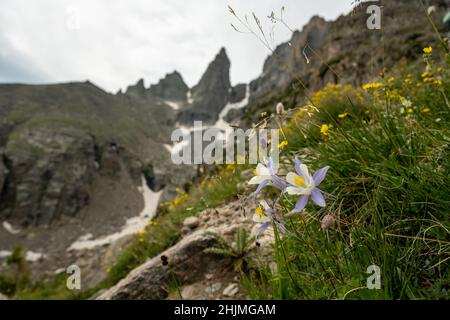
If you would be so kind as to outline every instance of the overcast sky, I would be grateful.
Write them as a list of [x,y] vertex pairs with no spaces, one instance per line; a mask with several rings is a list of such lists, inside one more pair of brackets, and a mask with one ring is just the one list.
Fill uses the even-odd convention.
[[[233,84],[254,79],[261,73],[263,62],[269,53],[253,36],[238,33],[230,27],[230,23],[237,23],[226,7],[230,4],[240,16],[254,11],[268,31],[271,25],[267,17],[271,11],[279,12],[281,7],[285,6],[284,20],[294,29],[300,29],[315,13],[327,19],[334,19],[343,13],[351,11],[351,0],[116,0],[0,0],[0,82],[47,83],[90,80],[107,91],[114,92],[144,77],[146,87],[173,70],[179,70],[189,87],[197,83],[206,67],[223,45],[226,49],[231,61],[231,80]],[[275,45],[287,41],[290,37],[289,31],[277,24],[275,31]]]

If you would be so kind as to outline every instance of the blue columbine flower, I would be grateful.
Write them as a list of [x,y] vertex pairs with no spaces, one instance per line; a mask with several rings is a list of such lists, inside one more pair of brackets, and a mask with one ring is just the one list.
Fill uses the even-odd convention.
[[295,162],[295,169],[296,173],[292,172],[287,174],[286,179],[289,184],[284,191],[291,195],[300,195],[293,211],[288,214],[291,215],[302,211],[305,207],[310,196],[311,196],[313,202],[317,205],[323,207],[325,206],[325,200],[323,196],[323,191],[317,188],[324,179],[329,168],[329,166],[324,167],[315,172],[313,176],[310,175],[307,166],[303,164],[296,157]]
[[266,200],[260,201],[260,206],[257,207],[253,216],[253,221],[260,224],[256,231],[256,237],[257,237],[267,230],[270,225],[274,222],[279,230],[284,231],[284,226],[282,221],[278,219],[275,213],[275,209],[268,204]]
[[259,163],[254,171],[254,176],[247,184],[254,185],[258,185],[254,195],[256,197],[259,193],[265,186],[270,185],[274,186],[283,191],[287,185],[283,180],[276,175],[277,169],[274,164],[272,158],[265,161],[265,165]]

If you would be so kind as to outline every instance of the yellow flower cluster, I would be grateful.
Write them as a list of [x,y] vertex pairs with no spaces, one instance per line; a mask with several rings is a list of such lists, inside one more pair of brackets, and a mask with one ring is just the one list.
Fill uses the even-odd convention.
[[412,75],[413,74],[408,74],[403,82],[405,83],[403,84],[409,85],[413,84]]
[[423,80],[424,83],[430,83],[439,86],[441,86],[443,82],[442,81],[439,77],[437,78],[435,78],[434,74],[429,71],[424,71],[421,76]]
[[375,89],[383,87],[383,84],[380,82],[375,82],[373,83],[369,83],[362,86],[364,87],[361,87],[365,90]]
[[188,199],[189,196],[188,195],[185,191],[179,188],[176,188],[176,192],[179,194],[171,201],[167,201],[163,203],[160,204],[161,209],[162,208],[166,208],[170,210],[172,210],[174,209],[179,205]]
[[385,94],[386,94],[386,98],[390,100],[400,100],[402,97],[398,89],[386,89]]
[[326,99],[333,98],[333,96],[341,96],[343,92],[344,93],[347,93],[353,90],[353,88],[351,85],[347,85],[343,86],[339,84],[329,84],[326,86],[321,90],[315,93],[312,99],[314,105],[320,105],[323,100]]
[[281,149],[283,149],[288,146],[288,142],[287,140],[283,140],[282,142],[278,144],[278,148]]

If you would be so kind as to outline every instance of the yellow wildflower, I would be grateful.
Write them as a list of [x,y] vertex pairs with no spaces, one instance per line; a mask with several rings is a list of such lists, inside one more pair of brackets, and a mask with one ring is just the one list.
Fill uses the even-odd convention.
[[429,54],[432,53],[433,50],[431,46],[427,47],[426,46],[423,50],[423,51],[425,54]]
[[322,124],[320,131],[321,133],[322,134],[326,136],[328,135],[329,127],[330,126],[326,124]]
[[413,113],[413,109],[412,108],[408,108],[407,111],[409,113]]
[[439,80],[435,80],[434,83],[435,85],[440,86],[442,85],[442,80],[438,79]]
[[384,85],[380,82],[376,82],[374,83],[370,83],[363,85],[363,89],[366,90],[379,88],[383,86]]
[[278,148],[280,149],[284,149],[287,145],[288,147],[288,141],[284,140],[282,142],[278,144]]
[[346,117],[347,117],[348,113],[341,113],[343,114],[339,114],[338,117],[338,118],[343,119]]
[[431,111],[430,110],[428,107],[425,107],[422,111],[423,113],[427,113]]
[[393,83],[395,80],[395,78],[394,77],[390,77],[388,80],[389,83]]
[[144,236],[145,235],[145,231],[146,230],[142,229],[138,231],[138,233],[140,236]]

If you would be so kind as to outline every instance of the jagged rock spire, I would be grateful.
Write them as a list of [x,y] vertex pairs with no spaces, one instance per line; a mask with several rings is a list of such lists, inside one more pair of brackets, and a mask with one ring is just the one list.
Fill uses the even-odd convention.
[[182,101],[186,100],[187,93],[189,89],[185,83],[180,73],[176,71],[168,74],[156,84],[149,86],[148,93],[153,96],[168,100]]
[[224,48],[221,48],[219,52],[208,66],[205,72],[197,85],[192,88],[191,93],[193,103],[180,113],[179,118],[180,121],[186,123],[192,123],[193,120],[201,120],[210,123],[214,123],[217,119],[220,112],[228,102],[229,92],[231,88],[229,73],[230,69],[230,61]]

